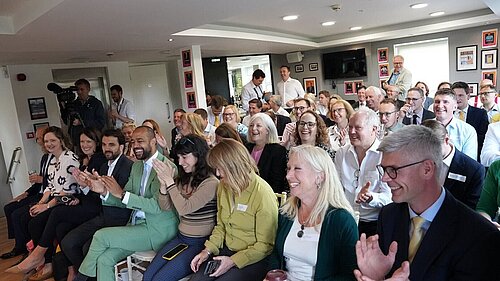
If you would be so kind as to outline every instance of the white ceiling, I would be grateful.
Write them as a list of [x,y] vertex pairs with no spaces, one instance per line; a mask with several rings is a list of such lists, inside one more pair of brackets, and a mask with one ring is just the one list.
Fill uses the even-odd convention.
[[[496,0],[272,0],[211,0],[207,1],[193,0],[0,0],[0,64],[53,63],[64,63],[106,61],[128,61],[133,63],[161,61],[177,58],[180,48],[191,45],[201,45],[203,57],[268,53],[282,53],[396,38],[470,27],[500,22],[500,17],[493,12],[500,13],[500,1]],[[420,10],[410,9],[410,5],[418,2],[428,2],[429,6]],[[280,17],[291,14],[299,15],[298,21],[284,22]],[[428,13],[445,10],[445,16],[431,18]],[[319,24],[325,21],[336,21],[335,25],[326,28]],[[341,4],[340,12],[329,9],[332,4]],[[364,26],[360,31],[350,31],[349,26]]]

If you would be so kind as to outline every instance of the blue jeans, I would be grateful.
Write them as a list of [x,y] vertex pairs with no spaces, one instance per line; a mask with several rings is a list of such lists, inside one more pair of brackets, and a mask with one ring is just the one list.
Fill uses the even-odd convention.
[[[204,242],[209,238],[207,237],[194,238],[185,236],[180,233],[178,233],[176,237],[167,243],[156,255],[144,274],[143,281],[153,281],[157,280],[166,281],[176,281],[194,272],[190,269],[190,264],[193,258],[204,249]],[[168,261],[162,258],[163,255],[181,243],[187,244],[189,246],[172,260]]]

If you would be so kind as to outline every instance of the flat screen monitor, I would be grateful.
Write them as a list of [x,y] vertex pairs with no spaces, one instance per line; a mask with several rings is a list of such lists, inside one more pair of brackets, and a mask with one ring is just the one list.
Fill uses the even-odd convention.
[[367,76],[366,61],[365,48],[361,49],[336,52],[323,54],[323,72],[325,76],[325,79],[352,78],[358,77]]

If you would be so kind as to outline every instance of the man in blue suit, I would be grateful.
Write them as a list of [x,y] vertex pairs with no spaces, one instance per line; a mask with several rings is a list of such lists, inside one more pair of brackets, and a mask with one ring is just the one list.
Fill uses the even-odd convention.
[[359,270],[355,270],[355,275],[358,280],[382,280],[391,275],[398,280],[410,280],[414,281],[433,280],[499,280],[497,261],[498,250],[500,245],[500,232],[483,217],[461,203],[437,182],[443,165],[441,156],[442,142],[432,130],[423,126],[414,126],[410,125],[385,137],[378,148],[383,154],[381,164],[377,167],[383,175],[383,179],[391,188],[393,203],[382,208],[379,217],[377,234],[368,238],[363,234],[356,247]]
[[442,142],[443,167],[439,182],[441,184],[457,199],[464,204],[475,210],[481,193],[485,177],[485,169],[483,165],[459,151],[455,149],[449,138],[446,128],[442,124],[435,120],[426,120],[421,124],[434,131]]
[[455,94],[457,98],[457,109],[454,115],[461,120],[469,124],[475,128],[477,134],[478,144],[478,156],[480,154],[488,127],[489,124],[487,112],[483,109],[478,108],[467,104],[470,97],[470,92],[469,85],[464,82],[454,82],[451,88]]
[[156,173],[152,166],[153,158],[163,161],[174,167],[176,166],[156,150],[155,132],[150,128],[142,125],[134,130],[132,137],[132,143],[135,155],[138,161],[133,164],[130,177],[123,190],[112,177],[101,177],[106,189],[98,190],[94,188],[94,191],[100,193],[107,204],[132,209],[131,221],[127,226],[104,228],[95,233],[88,252],[79,269],[79,273],[74,280],[86,280],[90,277],[96,277],[100,281],[111,281],[115,279],[113,271],[114,265],[120,260],[137,251],[159,250],[164,244],[175,236],[177,232],[178,218],[174,210],[166,208],[160,208],[158,201],[160,183]]

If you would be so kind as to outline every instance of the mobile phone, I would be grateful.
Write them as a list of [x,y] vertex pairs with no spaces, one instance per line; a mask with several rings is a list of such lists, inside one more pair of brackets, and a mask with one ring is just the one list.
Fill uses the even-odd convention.
[[204,273],[204,275],[209,275],[215,272],[220,265],[221,261],[219,260],[212,260],[207,263]]
[[70,195],[55,196],[55,198],[58,204],[67,204],[72,201],[76,199],[76,197],[75,196],[70,194]]
[[171,260],[181,253],[183,251],[188,248],[188,245],[186,244],[180,243],[172,249],[170,250],[162,256],[163,259],[171,261],[169,260]]

